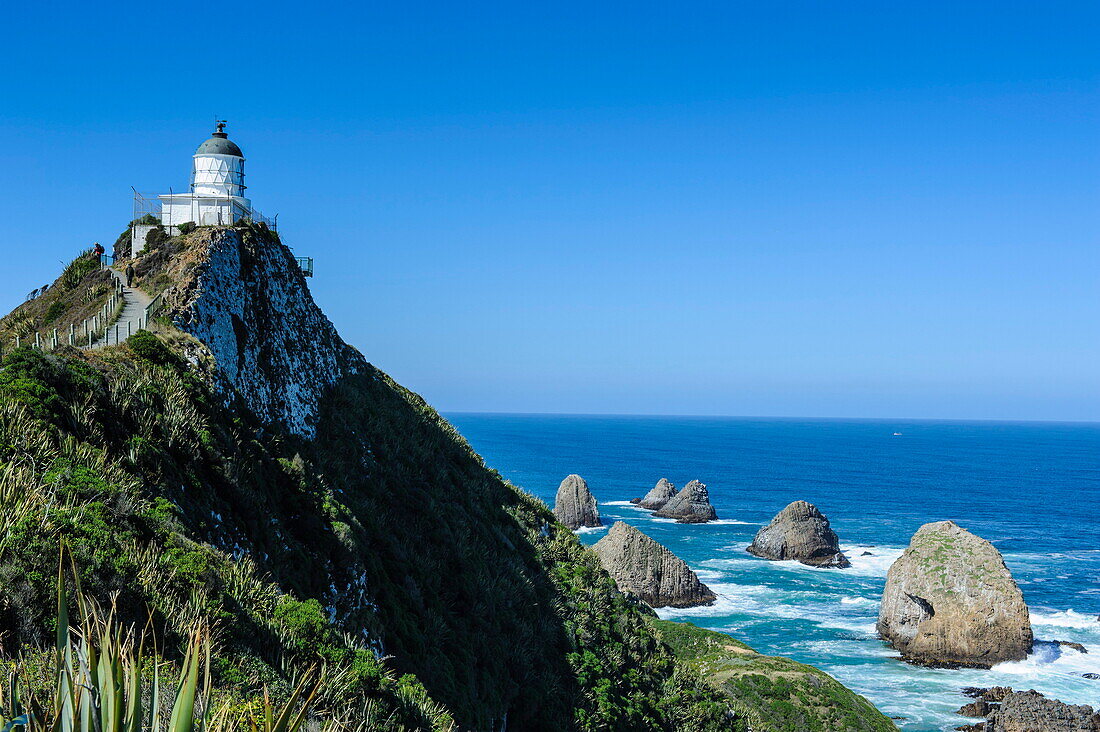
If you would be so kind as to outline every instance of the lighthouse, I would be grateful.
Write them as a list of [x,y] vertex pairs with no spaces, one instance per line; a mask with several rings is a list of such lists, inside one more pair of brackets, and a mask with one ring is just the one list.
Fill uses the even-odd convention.
[[225,121],[218,121],[211,137],[200,144],[193,156],[189,193],[160,195],[162,225],[170,229],[184,223],[193,223],[197,225],[230,225],[243,218],[253,218],[252,202],[244,196],[245,158],[240,147],[228,138]]
[[179,227],[184,224],[205,225],[233,225],[242,220],[261,222],[274,230],[276,221],[262,216],[252,206],[251,200],[245,196],[245,157],[239,145],[229,139],[225,120],[218,120],[211,136],[199,145],[192,157],[190,183],[187,193],[171,193],[148,197],[135,193],[132,251],[135,255],[145,249],[147,232],[157,227],[147,218],[152,215],[171,236],[180,233]]

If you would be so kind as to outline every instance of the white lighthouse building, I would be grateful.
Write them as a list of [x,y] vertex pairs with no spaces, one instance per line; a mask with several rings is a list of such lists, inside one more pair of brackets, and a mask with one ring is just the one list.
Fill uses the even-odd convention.
[[159,218],[160,224],[171,234],[179,233],[179,226],[188,223],[199,225],[231,225],[243,219],[266,223],[270,228],[275,228],[275,222],[262,216],[253,209],[250,199],[245,196],[245,157],[240,147],[229,139],[225,131],[226,121],[218,121],[211,137],[200,145],[193,156],[191,178],[188,192],[162,194],[148,198],[135,193],[133,240],[133,254],[144,250],[147,233],[156,226],[147,217]]

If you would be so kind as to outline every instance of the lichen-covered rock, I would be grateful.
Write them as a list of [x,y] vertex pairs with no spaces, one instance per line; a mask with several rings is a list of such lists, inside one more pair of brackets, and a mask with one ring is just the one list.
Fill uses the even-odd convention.
[[655,486],[642,498],[633,500],[632,502],[648,510],[659,510],[670,500],[676,495],[677,491],[674,485],[665,478],[661,478]]
[[999,552],[988,542],[949,521],[923,525],[913,537],[909,546],[890,568],[880,608],[877,630],[907,661],[932,666],[987,668],[999,662],[1023,659],[1032,648],[1033,638],[1028,609]]
[[572,473],[562,481],[557,492],[555,501],[554,514],[561,523],[572,529],[577,529],[581,527],[598,527],[602,525],[597,506],[597,501],[590,491],[586,482],[581,476]]
[[686,563],[662,545],[635,528],[618,520],[593,547],[602,564],[615,581],[620,591],[634,595],[655,608],[668,606],[680,608],[711,604],[716,598],[713,592],[702,583]]
[[262,421],[281,424],[292,433],[309,438],[314,435],[322,396],[341,378],[370,370],[362,355],[341,340],[334,326],[314,302],[300,268],[288,249],[244,229],[217,228],[195,235],[193,248],[176,257],[171,266],[178,270],[171,279],[180,284],[164,293],[165,311],[175,325],[201,342],[216,362],[220,378],[229,385],[227,400],[234,398],[233,389]]
[[796,560],[809,566],[833,568],[843,568],[851,565],[839,548],[837,535],[831,528],[828,520],[814,505],[804,501],[795,501],[784,508],[769,524],[758,531],[747,551],[756,556],[772,560]]
[[676,519],[680,523],[702,523],[717,519],[716,512],[709,500],[709,496],[706,485],[697,480],[692,480],[657,511],[653,514],[659,517]]

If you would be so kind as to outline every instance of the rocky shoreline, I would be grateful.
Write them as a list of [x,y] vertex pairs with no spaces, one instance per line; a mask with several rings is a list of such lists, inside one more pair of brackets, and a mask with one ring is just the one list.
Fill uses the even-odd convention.
[[960,716],[975,718],[985,718],[983,722],[959,726],[954,729],[964,732],[1100,732],[1100,714],[1087,705],[1070,705],[1047,697],[1033,690],[1020,692],[1008,687],[993,687],[988,689],[968,688],[963,690],[964,695],[976,699],[957,710]]
[[[995,546],[951,521],[940,521],[921,526],[902,555],[890,565],[879,608],[876,630],[883,641],[899,651],[903,662],[938,668],[990,668],[1001,662],[1022,660],[1031,652],[1034,638],[1024,597]],[[633,526],[618,520],[592,548],[621,591],[655,607],[685,608],[714,603],[716,596],[680,558]],[[958,713],[986,720],[960,729],[987,732],[1060,732],[1064,730],[1100,732],[1100,716],[1087,706],[1071,706],[1033,691],[1021,692],[997,687],[975,691],[975,701],[964,706]],[[793,560],[814,568],[844,569],[851,566],[828,519],[813,503],[794,500],[757,531],[746,551],[754,556],[773,561]],[[663,477],[645,495],[629,502],[659,518],[673,518],[679,523],[703,523],[717,519],[706,485],[695,479],[680,489]],[[594,498],[580,476],[569,476],[559,489],[560,520],[568,519],[580,526],[600,526]],[[1087,654],[1081,642],[1047,640],[1043,642]]]

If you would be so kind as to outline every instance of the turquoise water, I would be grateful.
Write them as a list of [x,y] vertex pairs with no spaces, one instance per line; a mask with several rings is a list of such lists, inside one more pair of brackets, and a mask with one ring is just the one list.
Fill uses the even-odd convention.
[[[685,619],[735,636],[762,652],[787,656],[822,668],[867,697],[908,732],[951,729],[967,721],[952,713],[966,701],[960,687],[1000,685],[1034,689],[1067,702],[1100,706],[1100,681],[1080,676],[1100,669],[1100,425],[1028,423],[755,419],[447,414],[491,467],[552,505],[558,483],[570,472],[584,476],[597,498],[606,524],[618,518],[633,524],[680,555],[721,598],[713,607],[659,612],[663,618]],[[1028,660],[998,665],[990,671],[924,669],[904,664],[873,633],[886,570],[921,524],[949,518],[997,545],[1025,594],[1038,643]],[[813,502],[829,517],[853,566],[846,570],[815,570],[796,563],[759,560],[744,552],[754,533],[788,502],[799,498]],[[680,487],[695,477],[707,484],[720,521],[704,525],[677,525],[629,505],[663,476]],[[1086,655],[1051,644],[1053,640],[1078,641],[1092,652]],[[581,534],[585,543],[594,543],[603,533],[598,529]]]

